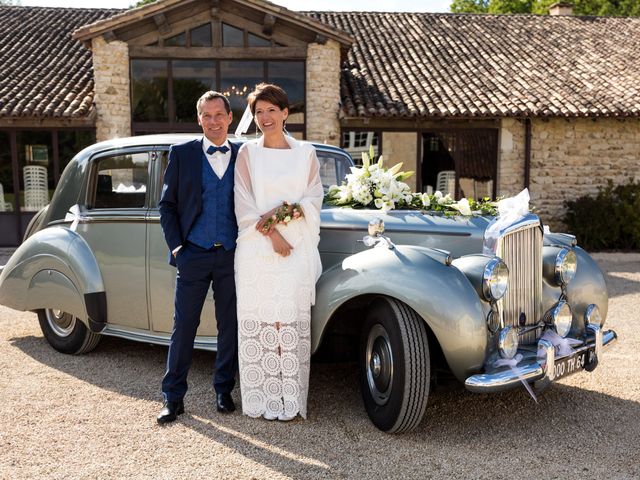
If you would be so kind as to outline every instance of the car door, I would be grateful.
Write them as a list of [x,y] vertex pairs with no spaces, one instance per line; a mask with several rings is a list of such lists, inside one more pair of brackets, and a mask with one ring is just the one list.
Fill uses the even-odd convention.
[[152,148],[139,147],[100,154],[92,159],[83,221],[78,225],[77,231],[89,244],[100,267],[107,295],[108,324],[112,325],[147,330],[149,326],[147,307],[146,274],[146,249],[149,172]]
[[[151,327],[154,332],[163,333],[171,333],[173,326],[174,300],[174,293],[176,277],[176,269],[168,263],[169,250],[165,240],[160,223],[160,216],[158,205],[160,198],[163,177],[168,161],[168,147],[164,149],[159,149],[152,161],[153,165],[154,185],[147,222],[148,226],[148,241],[149,289],[148,293]],[[210,289],[205,302],[197,335],[209,337],[217,336],[217,332],[212,293]]]

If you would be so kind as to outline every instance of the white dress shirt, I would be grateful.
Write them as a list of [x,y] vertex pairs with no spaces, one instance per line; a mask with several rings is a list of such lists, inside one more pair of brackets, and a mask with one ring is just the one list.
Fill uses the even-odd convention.
[[[222,145],[216,145],[206,137],[203,137],[202,147],[206,157],[211,167],[218,178],[222,179],[229,165],[231,156],[231,148],[228,140]],[[224,153],[218,151],[211,155],[207,154],[207,151],[210,146],[220,147],[225,146],[230,149],[228,152]]]

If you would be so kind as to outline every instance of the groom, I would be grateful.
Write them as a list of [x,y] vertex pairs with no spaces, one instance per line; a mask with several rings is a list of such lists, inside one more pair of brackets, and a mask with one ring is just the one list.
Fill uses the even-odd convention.
[[157,418],[158,423],[163,424],[174,421],[184,410],[183,398],[187,390],[187,375],[191,364],[194,341],[202,310],[209,288],[213,285],[218,336],[214,383],[218,411],[229,413],[236,409],[230,393],[234,387],[237,364],[237,323],[234,266],[235,245],[238,232],[234,209],[233,193],[235,160],[238,148],[227,140],[227,131],[233,119],[228,99],[219,92],[207,91],[197,102],[197,117],[204,134],[203,138],[172,146],[169,155],[169,162],[165,173],[160,204],[160,220],[166,241],[171,251],[169,263],[177,267],[174,324],[168,355],[166,372],[162,382],[164,404]]

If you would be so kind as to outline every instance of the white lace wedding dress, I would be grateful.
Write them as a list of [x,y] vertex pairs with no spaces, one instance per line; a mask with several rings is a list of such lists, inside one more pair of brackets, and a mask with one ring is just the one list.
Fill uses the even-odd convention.
[[[241,147],[236,160],[235,175],[235,208],[239,229],[235,263],[238,313],[239,369],[243,413],[252,417],[291,418],[299,414],[306,419],[310,361],[310,308],[315,300],[315,283],[322,271],[318,251],[320,216],[323,192],[315,150],[311,144],[287,137],[290,149],[264,149],[262,138],[247,143]],[[278,230],[293,247],[292,253],[286,258],[274,252],[270,239],[257,231],[255,226],[261,215],[284,202],[300,204],[304,213],[303,218],[293,220],[286,226],[278,225]]]

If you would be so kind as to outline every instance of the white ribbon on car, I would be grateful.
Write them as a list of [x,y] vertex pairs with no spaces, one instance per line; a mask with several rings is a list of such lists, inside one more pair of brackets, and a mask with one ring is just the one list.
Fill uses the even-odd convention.
[[235,132],[235,136],[241,136],[245,134],[248,130],[254,117],[253,116],[250,108],[248,104]]
[[374,246],[375,247],[383,247],[391,249],[394,245],[390,240],[383,236],[373,237],[375,236],[365,235],[362,240],[365,246],[370,247]]
[[556,356],[564,356],[572,354],[574,351],[571,345],[581,345],[584,343],[580,340],[578,340],[571,338],[566,338],[562,337],[555,332],[551,329],[547,329],[542,336],[541,339],[549,341],[554,347],[555,352]]
[[489,225],[484,233],[483,254],[491,256],[496,255],[497,242],[502,231],[525,216],[529,213],[529,203],[530,197],[527,187],[516,196],[503,199],[498,202],[498,215]]
[[79,222],[87,220],[88,217],[82,215],[79,205],[75,204],[69,210],[65,217],[65,221],[71,221],[72,223],[69,229],[75,232],[79,223]]
[[521,369],[516,366],[523,358],[522,354],[516,354],[514,358],[510,359],[499,359],[494,362],[494,367],[499,367],[508,366],[513,373],[517,376],[535,402],[538,403],[537,398],[533,390],[526,380],[522,374]]

